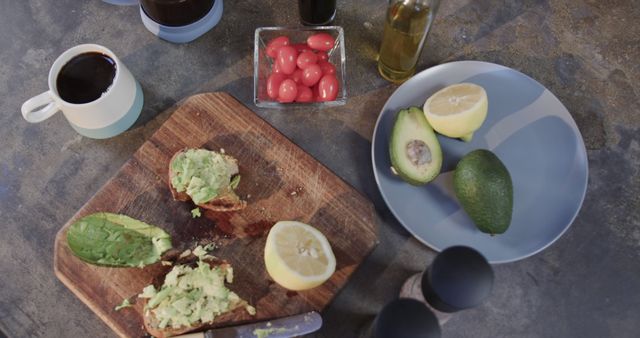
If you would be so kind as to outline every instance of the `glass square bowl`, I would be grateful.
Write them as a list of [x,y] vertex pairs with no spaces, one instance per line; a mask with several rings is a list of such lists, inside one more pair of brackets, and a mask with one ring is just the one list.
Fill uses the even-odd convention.
[[[254,57],[254,102],[258,107],[269,108],[277,108],[298,107],[319,108],[343,105],[346,103],[347,96],[346,85],[346,64],[344,34],[342,27],[336,26],[322,26],[318,27],[301,27],[297,28],[277,27],[264,27],[256,29],[255,34]],[[292,44],[299,43],[306,43],[306,39],[310,36],[320,32],[324,32],[333,36],[335,40],[335,44],[331,50],[327,52],[329,56],[329,60],[336,68],[336,76],[339,82],[339,86],[337,98],[333,101],[321,102],[297,103],[299,102],[281,103],[272,99],[267,95],[266,85],[266,81],[271,72],[274,60],[266,55],[266,46],[269,41],[280,36],[286,36],[290,38]]]

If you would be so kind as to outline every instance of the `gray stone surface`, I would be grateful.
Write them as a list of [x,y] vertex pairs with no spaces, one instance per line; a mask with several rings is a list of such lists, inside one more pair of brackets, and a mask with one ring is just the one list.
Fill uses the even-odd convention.
[[[396,87],[378,77],[374,58],[380,41],[386,0],[340,1],[336,23],[346,31],[349,100],[346,106],[333,109],[279,111],[258,109],[252,105],[252,66],[253,30],[259,26],[296,25],[298,17],[294,0],[254,1],[226,0],[223,21],[212,31],[191,44],[175,45],[160,40],[145,30],[135,8],[110,6],[97,0],[0,0],[0,224],[0,333],[17,337],[108,337],[114,334],[80,301],[55,278],[52,267],[53,238],[58,230],[76,211],[170,115],[162,112],[184,97],[201,92],[227,90],[376,203],[379,215],[380,244],[325,313],[325,325],[317,337],[349,337],[386,302],[394,298],[404,280],[432,259],[434,253],[413,240],[391,216],[378,195],[370,165],[370,140],[379,110]],[[549,249],[524,261],[496,266],[497,283],[491,299],[479,308],[458,313],[443,329],[443,337],[637,337],[640,327],[640,92],[637,82],[640,78],[640,2],[632,0],[525,0],[449,0],[443,2],[418,69],[446,61],[471,59],[490,61],[513,67],[539,80],[564,102],[579,126],[588,149],[590,170],[589,187],[583,208],[569,231]],[[78,137],[61,114],[34,126],[23,121],[18,110],[24,100],[45,90],[48,68],[63,50],[86,41],[105,45],[118,54],[145,88],[145,109],[135,128],[116,138],[100,141]]]

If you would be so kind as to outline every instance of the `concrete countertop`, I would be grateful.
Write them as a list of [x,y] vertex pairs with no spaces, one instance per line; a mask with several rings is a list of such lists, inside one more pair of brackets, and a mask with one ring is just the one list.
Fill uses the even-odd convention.
[[[159,40],[142,26],[137,8],[112,6],[97,0],[15,1],[3,0],[0,13],[0,221],[0,335],[20,337],[112,337],[114,333],[54,277],[52,256],[55,233],[119,168],[140,145],[167,119],[170,113],[161,113],[183,98],[199,92],[227,91],[376,203],[381,243],[323,315],[326,324],[317,337],[351,337],[382,305],[395,297],[403,281],[430,261],[435,253],[418,243],[393,218],[379,196],[370,166],[370,142],[375,121],[385,101],[397,87],[379,77],[375,64],[387,1],[379,0],[338,1],[337,25],[344,27],[346,34],[349,100],[345,106],[318,111],[301,109],[288,111],[257,109],[252,102],[253,32],[258,26],[297,25],[298,15],[294,0],[254,1],[226,1],[223,18],[217,27],[193,43],[178,45]],[[503,1],[444,0],[417,69],[455,60],[480,60],[504,64],[531,76],[555,93],[569,110],[583,134],[589,157],[589,188],[581,211],[571,228],[547,250],[523,261],[495,266],[496,283],[492,297],[482,307],[457,313],[443,328],[443,337],[637,337],[640,327],[640,90],[637,84],[640,79],[640,3],[636,1],[547,0]],[[46,90],[48,69],[61,52],[77,44],[90,42],[107,46],[121,58],[144,88],[145,101],[142,115],[132,130],[110,140],[93,140],[78,136],[60,113],[41,124],[29,124],[20,117],[20,104],[30,97]]]

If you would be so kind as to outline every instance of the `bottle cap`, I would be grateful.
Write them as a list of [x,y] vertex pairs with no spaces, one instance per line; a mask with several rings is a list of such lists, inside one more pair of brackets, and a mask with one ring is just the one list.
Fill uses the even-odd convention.
[[423,275],[421,284],[424,298],[435,309],[444,312],[454,312],[478,306],[490,295],[493,285],[494,275],[491,266],[479,252],[469,247],[461,246],[455,246],[446,249],[437,255],[432,264]]
[[388,303],[377,316],[374,324],[372,337],[377,338],[395,338],[399,337],[408,338],[439,338],[442,334],[436,317],[430,309],[423,303],[413,299],[405,298],[401,298]]

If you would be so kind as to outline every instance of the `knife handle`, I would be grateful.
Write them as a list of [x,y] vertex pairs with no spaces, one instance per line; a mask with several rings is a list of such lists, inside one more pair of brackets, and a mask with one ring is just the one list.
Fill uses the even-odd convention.
[[190,333],[182,335],[176,336],[173,337],[175,338],[205,338],[205,336],[204,332],[197,332],[195,333]]

